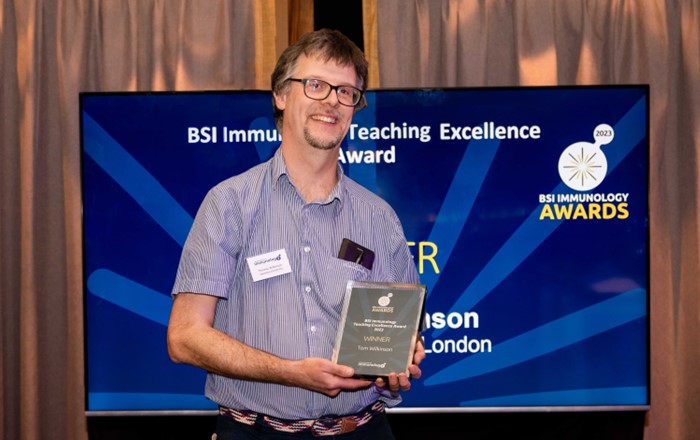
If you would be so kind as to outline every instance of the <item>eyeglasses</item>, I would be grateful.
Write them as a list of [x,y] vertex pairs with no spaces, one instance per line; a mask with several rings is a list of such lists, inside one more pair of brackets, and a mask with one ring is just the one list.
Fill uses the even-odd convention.
[[336,91],[338,102],[343,105],[354,107],[359,103],[362,97],[363,93],[361,90],[351,86],[334,86],[322,80],[316,79],[307,79],[289,78],[288,81],[293,81],[302,83],[304,86],[304,93],[306,97],[315,100],[324,100],[329,96],[332,90]]

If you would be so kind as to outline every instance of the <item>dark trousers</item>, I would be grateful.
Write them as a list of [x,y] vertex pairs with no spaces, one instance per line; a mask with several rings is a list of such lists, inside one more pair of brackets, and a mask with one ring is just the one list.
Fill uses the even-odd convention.
[[266,425],[259,418],[253,426],[237,422],[230,417],[225,415],[219,415],[217,419],[217,424],[216,428],[217,440],[269,440],[313,439],[318,440],[327,439],[356,440],[395,440],[386,413],[382,413],[374,416],[370,421],[351,432],[334,436],[327,436],[321,437],[315,436],[311,430],[306,430],[299,433],[289,433],[277,431]]

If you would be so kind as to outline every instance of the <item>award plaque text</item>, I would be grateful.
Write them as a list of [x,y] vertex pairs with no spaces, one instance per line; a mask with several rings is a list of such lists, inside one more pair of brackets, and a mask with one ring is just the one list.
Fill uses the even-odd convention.
[[387,376],[391,373],[408,373],[408,367],[412,362],[414,350],[421,326],[427,286],[420,284],[411,284],[349,281],[347,287],[332,360],[339,364],[351,366],[355,369],[355,376],[373,379]]

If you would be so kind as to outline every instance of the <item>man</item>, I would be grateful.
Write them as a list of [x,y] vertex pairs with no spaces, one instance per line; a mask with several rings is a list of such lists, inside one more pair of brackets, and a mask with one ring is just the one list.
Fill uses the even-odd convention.
[[[349,129],[354,112],[363,108],[367,79],[367,63],[361,51],[339,31],[323,30],[307,34],[283,52],[272,75],[273,107],[282,143],[272,159],[214,187],[202,203],[183,251],[173,292],[174,299],[168,331],[168,347],[171,359],[207,369],[206,396],[220,405],[217,427],[218,438],[299,438],[334,435],[338,438],[393,439],[383,406],[400,402],[400,391],[410,389],[410,379],[404,372],[373,382],[353,377],[353,368],[330,362],[347,280],[363,280],[418,283],[418,277],[399,220],[389,205],[345,176],[338,162],[340,144]],[[344,237],[375,251],[375,260],[371,269],[336,257]],[[289,267],[265,278],[246,260],[252,257],[263,259],[269,253]],[[413,379],[422,375],[418,365],[426,354],[419,341],[409,373]]]

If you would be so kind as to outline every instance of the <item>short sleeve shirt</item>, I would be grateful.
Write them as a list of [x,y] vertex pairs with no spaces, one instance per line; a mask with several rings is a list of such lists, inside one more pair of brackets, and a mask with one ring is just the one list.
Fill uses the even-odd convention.
[[[282,154],[279,148],[272,159],[224,181],[210,190],[200,207],[184,247],[172,294],[191,292],[219,297],[213,327],[248,345],[287,359],[300,359],[310,357],[331,358],[347,280],[417,283],[419,278],[397,215],[387,203],[343,174],[342,167],[338,167],[338,183],[324,202],[305,203],[287,175]],[[341,393],[333,398],[301,388],[240,380],[209,373],[206,382],[206,396],[220,405],[241,410],[250,410],[285,419],[305,419],[331,415],[352,414],[381,398],[391,406],[399,401],[383,395],[373,386],[365,390]],[[254,282],[245,259],[283,249],[287,253],[291,272]],[[375,260],[371,270],[353,262],[338,259],[337,255],[344,237],[374,251]]]

